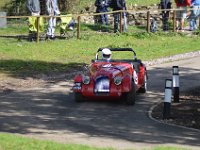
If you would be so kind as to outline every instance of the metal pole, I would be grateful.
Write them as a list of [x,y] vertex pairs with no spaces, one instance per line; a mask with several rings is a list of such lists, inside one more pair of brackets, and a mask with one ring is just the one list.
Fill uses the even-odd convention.
[[78,23],[77,28],[77,39],[80,39],[80,16],[78,16],[77,19]]
[[164,100],[163,115],[163,119],[169,119],[170,117],[170,111],[171,103],[172,89],[172,80],[170,79],[166,79],[165,84],[165,96]]
[[172,70],[173,78],[173,90],[174,102],[179,103],[179,70],[178,66],[173,66]]
[[36,42],[39,43],[39,25],[40,17],[38,15],[37,20],[37,38]]
[[147,11],[147,28],[146,29],[149,34],[150,31],[150,11]]

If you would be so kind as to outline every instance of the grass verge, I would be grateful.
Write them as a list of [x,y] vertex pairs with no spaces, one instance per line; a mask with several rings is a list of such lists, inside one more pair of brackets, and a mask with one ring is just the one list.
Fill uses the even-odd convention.
[[113,150],[110,148],[99,148],[91,147],[83,145],[73,144],[62,144],[50,141],[37,140],[29,138],[26,138],[14,135],[8,134],[2,134],[1,132],[0,137],[0,150]]
[[[115,150],[112,148],[100,148],[92,147],[84,145],[72,144],[64,144],[58,143],[51,141],[38,140],[29,138],[25,138],[20,136],[18,136],[11,134],[0,133],[0,150]],[[152,148],[152,150],[185,150],[185,149],[177,147],[164,146],[160,146],[158,147]],[[131,149],[134,150],[134,149],[135,148]]]
[[[50,72],[65,72],[69,70],[69,68],[75,68],[79,67],[84,63],[90,64],[91,59],[94,59],[96,51],[100,47],[129,47],[133,48],[136,52],[139,59],[143,60],[152,60],[157,58],[164,57],[194,51],[200,50],[199,41],[199,36],[192,37],[181,33],[179,34],[171,32],[172,33],[165,33],[159,32],[155,34],[143,32],[137,33],[112,34],[114,33],[107,34],[101,33],[95,35],[93,34],[82,34],[80,41],[74,38],[67,40],[44,41],[37,44],[34,42],[30,43],[25,40],[18,41],[17,39],[13,38],[0,38],[1,45],[0,46],[0,72],[8,74],[26,74],[43,73],[47,74]],[[128,53],[114,53],[112,58],[132,58],[132,54]]]

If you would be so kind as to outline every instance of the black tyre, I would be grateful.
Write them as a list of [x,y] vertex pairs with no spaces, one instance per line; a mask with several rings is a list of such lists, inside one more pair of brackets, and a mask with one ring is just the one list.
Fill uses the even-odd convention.
[[81,102],[85,101],[84,96],[83,98],[82,94],[77,92],[78,93],[74,93],[76,103],[77,102]]
[[133,82],[132,84],[132,88],[130,92],[125,94],[124,96],[126,104],[129,105],[134,105],[135,104],[136,96],[135,84]]
[[142,86],[139,90],[139,93],[146,93],[147,91],[147,74],[145,72],[144,81],[144,82]]

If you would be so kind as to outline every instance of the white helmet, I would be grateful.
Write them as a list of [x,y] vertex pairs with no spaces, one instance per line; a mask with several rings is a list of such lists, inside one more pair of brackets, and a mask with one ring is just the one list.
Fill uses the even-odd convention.
[[106,61],[110,61],[111,57],[111,53],[112,54],[110,49],[106,48],[105,47],[102,51],[102,58],[106,60]]

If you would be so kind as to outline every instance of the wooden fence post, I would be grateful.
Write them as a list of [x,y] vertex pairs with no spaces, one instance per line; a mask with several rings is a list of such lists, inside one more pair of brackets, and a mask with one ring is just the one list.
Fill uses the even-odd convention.
[[150,11],[147,11],[147,25],[146,29],[149,34],[150,31]]
[[176,10],[174,10],[173,13],[173,32],[176,32]]
[[37,38],[36,42],[39,43],[39,26],[40,16],[37,16]]
[[198,18],[199,22],[199,26],[198,29],[200,29],[200,18]]
[[77,19],[78,23],[77,28],[77,39],[80,39],[80,16],[78,16]]
[[122,27],[123,23],[122,12],[120,12],[120,33],[122,33]]

